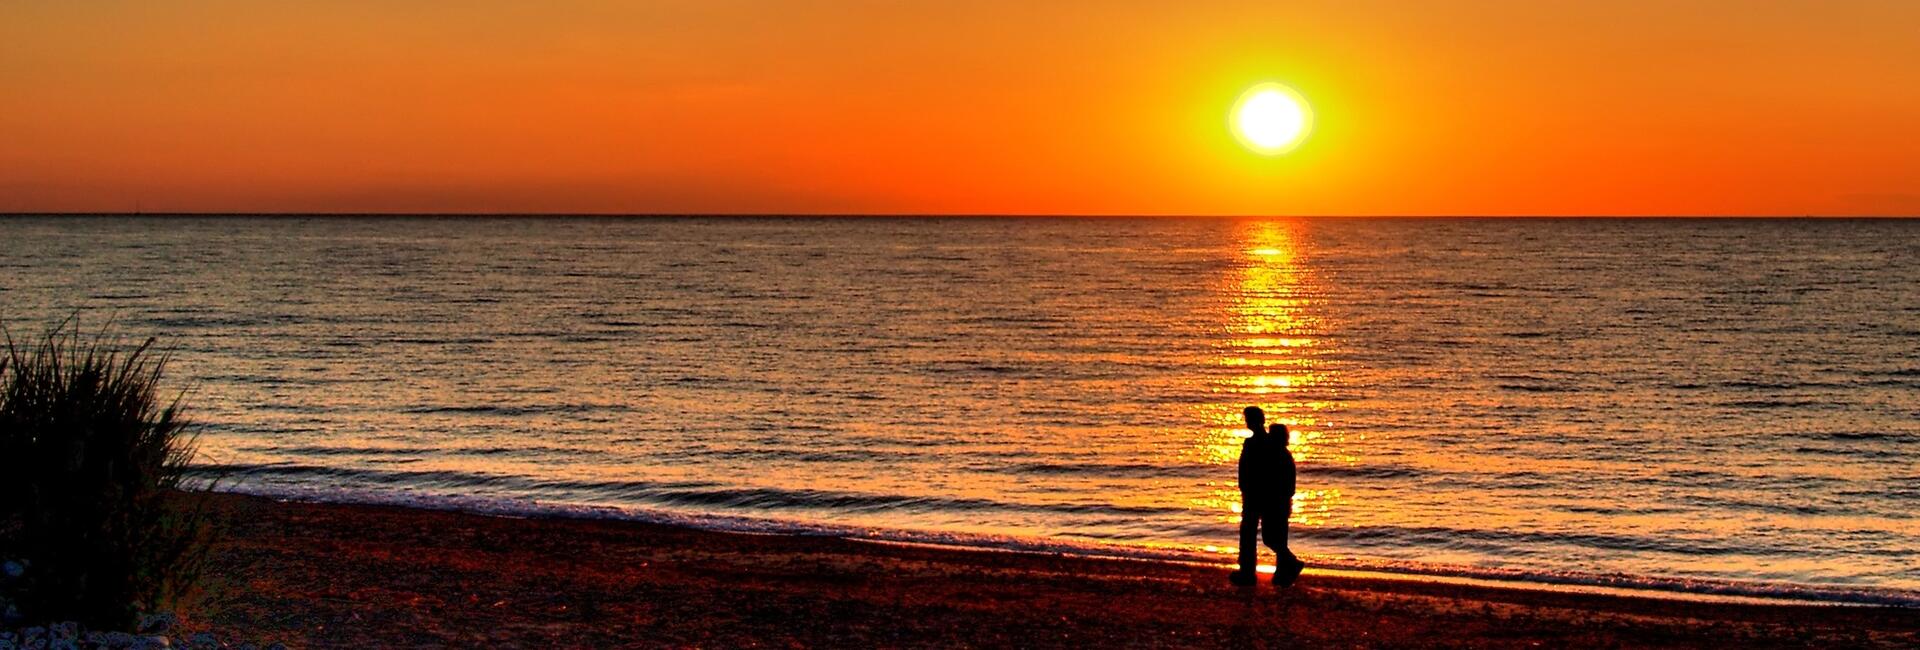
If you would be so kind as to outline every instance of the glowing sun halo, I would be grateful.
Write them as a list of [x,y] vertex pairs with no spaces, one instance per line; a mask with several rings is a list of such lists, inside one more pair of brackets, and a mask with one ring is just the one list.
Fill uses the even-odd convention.
[[1303,141],[1312,128],[1313,114],[1303,97],[1287,86],[1270,82],[1254,86],[1243,93],[1233,106],[1229,119],[1231,129],[1243,145],[1260,154],[1277,155],[1291,151]]

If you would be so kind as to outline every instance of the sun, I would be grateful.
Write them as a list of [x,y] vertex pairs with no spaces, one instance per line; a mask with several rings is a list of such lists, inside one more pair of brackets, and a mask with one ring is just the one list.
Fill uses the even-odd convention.
[[1234,104],[1229,117],[1230,128],[1241,143],[1256,153],[1270,156],[1284,154],[1299,146],[1312,129],[1313,113],[1304,98],[1294,90],[1282,84],[1269,82],[1256,85],[1244,92]]

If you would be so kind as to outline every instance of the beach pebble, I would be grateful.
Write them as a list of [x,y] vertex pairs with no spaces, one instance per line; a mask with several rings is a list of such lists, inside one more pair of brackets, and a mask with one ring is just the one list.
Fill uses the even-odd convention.
[[172,614],[161,612],[161,614],[148,614],[140,615],[140,624],[133,628],[143,635],[164,635],[173,628],[173,623],[179,623],[179,619]]
[[129,646],[135,650],[162,650],[170,647],[170,640],[164,636],[152,635],[150,636],[138,637],[134,644]]
[[79,638],[79,627],[78,623],[72,622],[60,622],[51,624],[47,629],[47,635],[50,641],[77,641]]
[[5,575],[10,578],[19,578],[24,574],[25,568],[24,564],[18,561],[10,560],[0,564],[0,572],[4,572]]
[[143,615],[136,631],[142,634],[155,635],[162,635],[170,631],[177,622],[177,617],[171,613],[164,613]]
[[134,634],[123,632],[110,632],[92,631],[85,635],[85,642],[106,648],[126,648],[134,646],[140,639]]
[[220,644],[215,636],[208,632],[199,632],[190,636],[186,642],[186,647],[192,650],[219,650]]

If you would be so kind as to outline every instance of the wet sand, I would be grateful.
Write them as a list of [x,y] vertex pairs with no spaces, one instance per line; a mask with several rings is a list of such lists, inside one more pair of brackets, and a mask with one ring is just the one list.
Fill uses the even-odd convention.
[[1920,611],[1886,608],[1708,603],[1307,574],[1292,589],[1230,587],[1224,569],[1162,563],[888,545],[831,538],[722,533],[634,522],[506,518],[395,507],[295,503],[219,494],[212,507],[226,525],[202,601],[185,613],[188,630],[212,630],[226,638],[281,641],[292,647],[1452,647],[1920,647]]

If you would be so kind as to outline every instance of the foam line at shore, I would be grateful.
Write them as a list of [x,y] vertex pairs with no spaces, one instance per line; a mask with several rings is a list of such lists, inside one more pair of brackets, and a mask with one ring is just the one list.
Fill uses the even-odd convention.
[[[1232,548],[1205,549],[1174,546],[1155,547],[978,534],[903,530],[727,515],[683,513],[652,509],[562,503],[511,498],[439,495],[416,492],[250,485],[219,485],[221,491],[305,502],[398,506],[506,517],[617,520],[670,525],[735,533],[840,537],[867,541],[1030,553],[1041,553],[1227,566]],[[1867,605],[1920,608],[1920,593],[1878,588],[1753,582],[1466,567],[1346,558],[1310,556],[1314,573],[1605,594],[1732,602]]]

